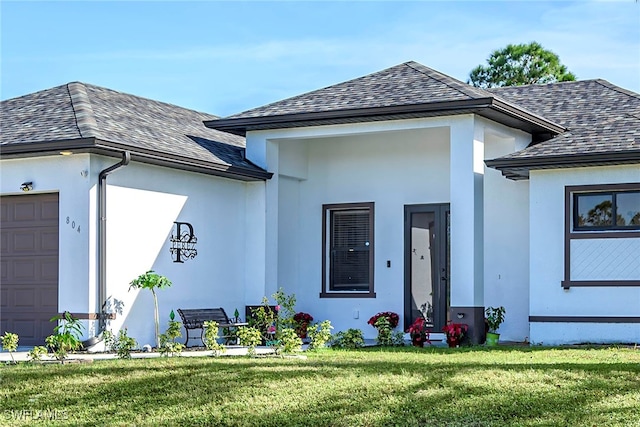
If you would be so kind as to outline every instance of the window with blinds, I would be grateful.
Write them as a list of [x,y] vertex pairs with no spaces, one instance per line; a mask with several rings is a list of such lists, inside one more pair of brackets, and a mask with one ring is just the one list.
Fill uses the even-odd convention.
[[358,203],[356,204],[324,205],[323,209],[325,253],[323,295],[328,296],[332,293],[368,293],[373,293],[373,203]]

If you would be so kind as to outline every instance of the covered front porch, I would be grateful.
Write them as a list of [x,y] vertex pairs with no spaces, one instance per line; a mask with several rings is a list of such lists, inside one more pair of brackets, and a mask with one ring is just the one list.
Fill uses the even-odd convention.
[[477,343],[484,338],[484,305],[509,305],[513,334],[506,339],[525,339],[528,334],[527,314],[528,300],[528,189],[526,184],[510,182],[484,166],[484,159],[497,157],[525,147],[531,136],[475,115],[452,116],[247,132],[247,158],[275,174],[266,184],[265,246],[261,254],[265,258],[264,288],[247,289],[247,301],[256,301],[281,287],[297,296],[299,309],[313,314],[316,320],[330,319],[336,331],[352,328],[361,329],[367,338],[375,338],[376,331],[366,323],[369,318],[379,311],[394,311],[401,316],[399,327],[404,329],[419,315],[426,316],[437,333],[448,320],[469,324],[472,340]]

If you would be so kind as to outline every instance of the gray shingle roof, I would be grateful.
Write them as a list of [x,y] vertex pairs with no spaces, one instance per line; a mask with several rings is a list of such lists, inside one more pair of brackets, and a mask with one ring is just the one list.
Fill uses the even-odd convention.
[[[474,113],[533,134],[535,143],[526,149],[486,163],[494,167],[501,162],[518,161],[519,170],[515,174],[525,178],[533,165],[523,166],[528,160],[539,162],[545,158],[554,159],[553,165],[571,165],[576,156],[609,155],[604,161],[615,163],[637,161],[634,153],[640,153],[640,95],[623,89],[601,80],[509,87],[486,90],[473,87],[415,62],[408,62],[372,74],[246,111],[223,119],[205,122],[208,127],[241,134],[247,130],[344,123],[417,117],[441,114]],[[439,103],[449,103],[441,112],[423,109]],[[584,164],[604,164],[601,156],[593,161],[584,160]],[[467,103],[470,99],[486,102],[486,106]],[[615,158],[627,153],[633,153],[629,159]]]
[[484,90],[468,85],[421,64],[411,61],[378,72],[262,106],[227,117],[227,119],[254,117],[265,117],[275,115],[321,112],[350,109],[383,107],[420,104],[447,101],[476,99],[496,96]]
[[249,174],[265,175],[264,171],[244,158],[244,138],[224,132],[206,128],[202,121],[215,119],[217,117],[161,102],[147,99],[92,85],[76,82],[0,102],[0,148],[6,153],[19,146],[36,143],[47,143],[53,146],[60,141],[90,138],[132,150],[132,154],[139,152],[158,154],[169,160],[180,158],[184,162],[192,161],[200,165],[211,165],[220,170],[234,170]]
[[476,113],[498,122],[534,133],[555,133],[565,130],[561,126],[526,110],[493,93],[469,85],[415,62],[407,62],[402,64],[368,75],[256,108],[221,119],[205,122],[205,126],[242,135],[248,130],[271,129],[400,119],[458,114]]
[[531,146],[518,152],[502,157],[502,159],[517,159],[538,158],[546,156],[572,156],[586,154],[640,151],[640,95],[615,86],[604,80],[587,80],[589,81],[566,82],[541,85],[532,85],[496,88],[489,90],[538,114],[548,118],[568,128],[567,131],[551,139]]

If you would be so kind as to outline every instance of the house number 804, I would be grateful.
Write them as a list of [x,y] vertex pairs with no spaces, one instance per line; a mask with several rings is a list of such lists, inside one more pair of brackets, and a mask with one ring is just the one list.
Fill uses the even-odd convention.
[[77,227],[76,229],[76,225],[75,221],[71,220],[67,215],[66,220],[66,224],[70,225],[72,229],[75,229],[79,234],[81,230],[81,228],[79,224]]

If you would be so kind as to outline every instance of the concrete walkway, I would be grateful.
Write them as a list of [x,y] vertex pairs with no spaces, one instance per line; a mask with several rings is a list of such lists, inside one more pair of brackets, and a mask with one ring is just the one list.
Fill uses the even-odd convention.
[[[117,355],[113,353],[94,353],[83,352],[79,353],[69,353],[67,360],[77,360],[82,361],[105,360],[118,359]],[[239,346],[227,346],[225,352],[220,356],[243,356],[247,354],[247,348]],[[207,357],[212,355],[211,350],[192,350],[188,349],[180,353],[180,357]],[[163,357],[159,352],[131,352],[132,359],[141,359]],[[16,361],[29,361],[28,352],[30,348],[21,347],[12,355]],[[273,349],[266,347],[256,347],[256,354],[261,355],[274,353]],[[0,363],[9,362],[12,360],[10,353],[3,350],[0,354]],[[45,356],[41,359],[44,361],[57,360],[53,357]],[[306,346],[302,346],[304,351]]]
[[[118,359],[117,355],[113,353],[95,352],[82,352],[78,353],[69,353],[67,360],[87,361],[100,360],[107,360]],[[197,349],[185,349],[178,357],[208,357],[212,355],[211,350]],[[239,346],[229,345],[221,356],[243,356],[247,355],[247,347]],[[25,346],[19,346],[17,351],[13,354],[14,360],[22,362],[29,361],[28,353],[33,347]],[[141,359],[163,357],[159,352],[143,352],[137,351],[130,354],[133,359]],[[273,354],[274,350],[269,347],[262,346],[256,348],[256,354],[260,355]],[[0,351],[0,363],[9,362],[12,360],[10,353],[4,350]],[[437,340],[433,340],[431,346],[442,347],[446,347],[446,343]],[[365,346],[374,346],[378,343],[373,339],[365,339]],[[43,356],[42,361],[52,361],[57,359],[51,356]],[[304,344],[301,349],[304,351],[308,348],[308,344]],[[410,345],[410,342],[405,342],[405,345]]]

